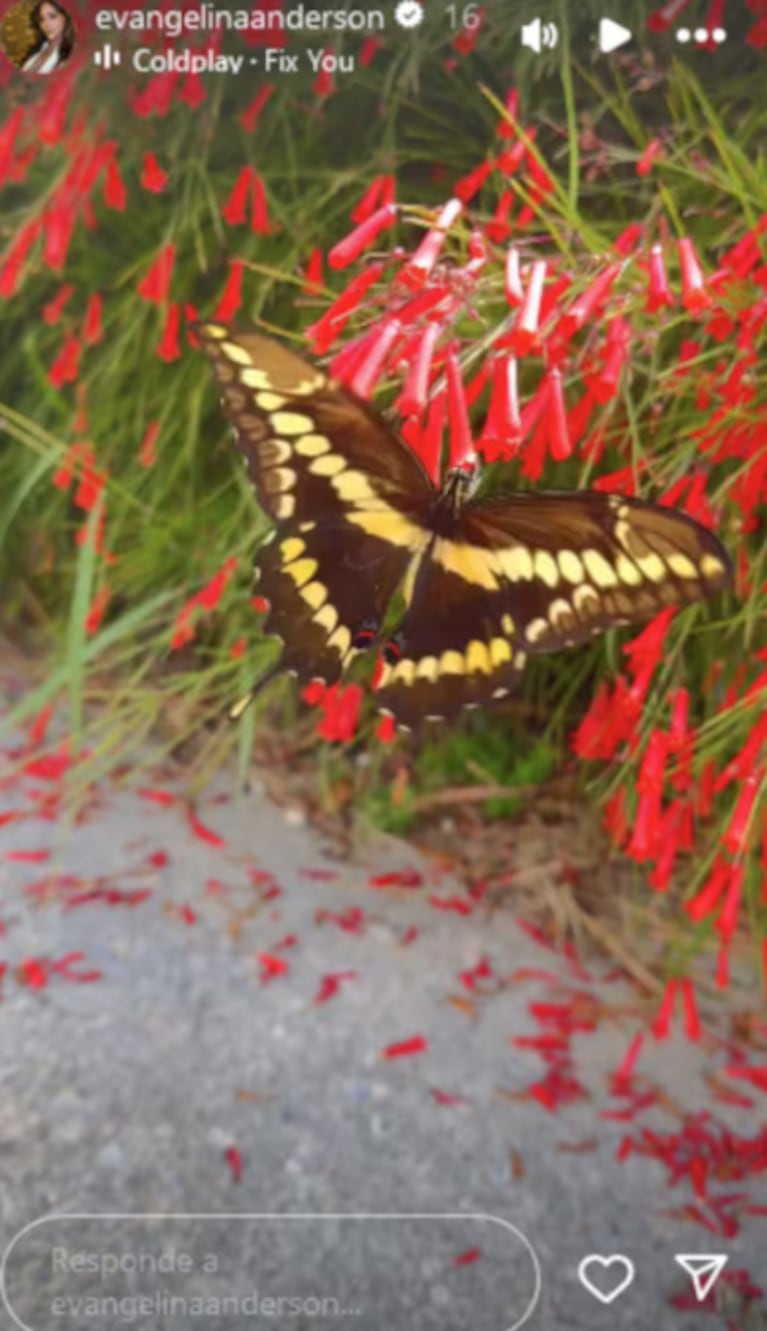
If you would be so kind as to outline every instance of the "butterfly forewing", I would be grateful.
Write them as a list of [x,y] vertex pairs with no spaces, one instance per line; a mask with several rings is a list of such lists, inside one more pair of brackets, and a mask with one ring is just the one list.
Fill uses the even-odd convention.
[[353,657],[358,634],[374,635],[413,555],[425,547],[430,535],[423,523],[437,493],[416,456],[368,407],[324,374],[275,342],[256,333],[237,333],[222,324],[205,323],[194,326],[202,346],[211,360],[226,411],[261,506],[276,523],[276,533],[258,557],[258,592],[270,603],[265,629],[284,641],[282,663],[303,681],[314,677],[333,683]]

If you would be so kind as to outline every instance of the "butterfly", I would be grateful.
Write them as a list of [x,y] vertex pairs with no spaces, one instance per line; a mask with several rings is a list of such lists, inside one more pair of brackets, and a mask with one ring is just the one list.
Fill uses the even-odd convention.
[[[382,653],[376,703],[404,729],[502,698],[514,687],[529,655],[576,645],[614,626],[645,621],[663,608],[701,600],[732,585],[731,561],[717,537],[684,514],[637,499],[593,491],[510,492],[476,498],[477,469],[452,468],[437,488],[416,454],[370,406],[319,368],[257,331],[240,332],[218,322],[202,322],[193,326],[211,365],[260,506],[275,526],[256,558],[258,587],[269,607],[264,629],[283,642],[277,669],[293,673],[301,683],[339,681],[356,655],[372,649]],[[230,715],[240,715],[252,693]]]

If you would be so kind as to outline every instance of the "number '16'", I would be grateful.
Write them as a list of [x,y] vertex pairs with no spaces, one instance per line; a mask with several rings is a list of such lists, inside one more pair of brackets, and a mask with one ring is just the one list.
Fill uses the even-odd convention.
[[461,7],[454,4],[448,4],[446,8],[448,17],[452,28],[460,28],[464,30],[472,30],[480,25],[479,4],[471,3]]

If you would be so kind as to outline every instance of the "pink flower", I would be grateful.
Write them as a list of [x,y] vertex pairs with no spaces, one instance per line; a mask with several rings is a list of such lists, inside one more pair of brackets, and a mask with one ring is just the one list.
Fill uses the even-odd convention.
[[387,203],[370,215],[342,240],[335,245],[328,254],[328,262],[331,268],[338,270],[345,268],[356,259],[386,229],[392,226],[396,220],[397,210],[393,203]]

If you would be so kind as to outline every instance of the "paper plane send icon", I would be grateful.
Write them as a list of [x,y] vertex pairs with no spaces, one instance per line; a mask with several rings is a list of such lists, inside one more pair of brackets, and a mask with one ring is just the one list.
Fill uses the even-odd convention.
[[602,53],[609,53],[631,40],[633,35],[629,29],[609,18],[604,18],[600,21],[599,30],[599,48]]
[[675,1254],[675,1260],[691,1278],[696,1298],[700,1303],[704,1300],[712,1289],[727,1263],[729,1259],[727,1255],[719,1254]]

